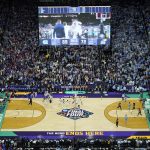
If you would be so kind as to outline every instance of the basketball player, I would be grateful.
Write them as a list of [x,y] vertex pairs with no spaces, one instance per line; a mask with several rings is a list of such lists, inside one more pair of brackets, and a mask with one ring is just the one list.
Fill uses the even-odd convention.
[[135,110],[135,103],[133,103],[133,107],[132,110]]
[[81,97],[80,99],[79,97],[78,104],[83,105],[83,101],[82,103]]
[[141,90],[140,95],[140,99],[142,102],[143,96],[143,92]]
[[44,94],[44,100],[47,100],[45,99],[49,100],[50,103],[52,103],[53,96],[52,98],[52,96],[47,90]]
[[32,93],[29,93],[29,98],[28,96],[29,102],[28,106],[29,105],[32,105],[32,95],[33,97]]
[[128,109],[130,112],[131,107],[131,103],[129,101],[128,105]]
[[135,111],[135,103],[133,103],[133,104],[132,110],[131,115],[134,109]]
[[59,101],[61,105],[65,103],[65,100],[60,98]]
[[49,94],[47,90],[44,92],[44,96],[43,101],[45,101],[48,97]]
[[73,98],[73,104],[75,104],[75,106],[80,107],[80,105],[83,105],[82,101],[80,101],[82,100],[78,98],[76,93]]
[[63,106],[65,103],[65,99],[60,99],[60,102]]
[[76,100],[77,94],[76,94],[72,97],[73,101],[72,104],[76,104]]
[[122,97],[122,101],[126,100],[125,99],[125,94],[123,92]]
[[122,109],[121,102],[119,102],[117,107],[119,110],[119,107],[121,111]]
[[67,22],[62,23],[64,24],[65,37],[67,39],[69,39],[70,26],[67,25]]
[[64,26],[61,21],[62,20],[58,19],[55,26],[54,25],[53,37],[56,38],[64,38],[65,36]]
[[116,127],[118,127],[119,121],[118,117],[117,116],[116,123]]
[[15,98],[15,91],[13,89],[11,96],[11,98]]
[[11,99],[14,98],[15,98],[15,91],[12,91],[10,98],[9,100],[8,98],[9,103]]
[[125,101],[126,103],[127,97],[123,92],[122,97],[122,101]]
[[138,108],[138,112],[137,116],[141,115],[142,116],[141,110],[142,109]]
[[71,31],[73,36],[72,38],[76,39],[77,38],[79,37],[77,36],[81,36],[82,32],[82,23],[76,19],[72,19]]
[[48,94],[48,98],[50,103],[52,103],[53,98],[51,94],[49,92]]
[[126,126],[128,119],[128,117],[126,113],[124,117],[125,124]]
[[37,92],[34,92],[33,95],[34,98],[38,97],[37,96]]

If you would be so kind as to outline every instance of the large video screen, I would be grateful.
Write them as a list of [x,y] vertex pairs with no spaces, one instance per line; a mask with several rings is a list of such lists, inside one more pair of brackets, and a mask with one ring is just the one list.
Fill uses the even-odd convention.
[[109,45],[110,43],[110,28],[111,10],[110,6],[89,6],[71,7],[67,6],[61,7],[44,7],[40,6],[38,9],[39,15],[39,45],[92,45]]

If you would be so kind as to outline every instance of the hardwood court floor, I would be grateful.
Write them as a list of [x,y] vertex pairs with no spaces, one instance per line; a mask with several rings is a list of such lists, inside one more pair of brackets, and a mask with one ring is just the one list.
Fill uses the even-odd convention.
[[[136,109],[132,114],[128,111],[126,107],[128,102],[123,102],[123,111],[117,110],[117,113],[120,121],[119,122],[119,127],[116,127],[115,122],[117,116],[116,113],[116,106],[121,99],[119,98],[81,98],[83,105],[80,104],[82,109],[94,113],[87,118],[83,118],[75,120],[56,114],[64,109],[68,109],[73,108],[75,104],[72,104],[72,98],[65,98],[66,104],[62,104],[58,98],[53,99],[53,103],[49,103],[48,101],[43,102],[43,99],[33,99],[34,103],[33,106],[28,106],[28,99],[21,99],[17,98],[12,100],[9,104],[6,113],[4,121],[2,127],[2,131],[75,131],[73,130],[80,131],[148,131],[148,128],[145,116],[142,110],[142,117],[136,117],[137,111]],[[127,113],[129,118],[127,124],[125,124],[123,117]],[[139,101],[135,100],[132,98],[131,102],[135,101],[139,108]]]

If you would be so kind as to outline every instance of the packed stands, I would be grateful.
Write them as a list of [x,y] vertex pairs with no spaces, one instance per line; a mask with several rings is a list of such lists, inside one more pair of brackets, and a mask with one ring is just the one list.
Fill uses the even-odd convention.
[[111,149],[116,150],[120,149],[121,150],[127,149],[134,150],[141,150],[141,149],[145,150],[150,148],[150,140],[142,139],[121,139],[123,138],[117,139],[45,139],[41,138],[33,139],[25,138],[11,137],[9,138],[0,138],[0,148],[2,149],[6,149],[25,150],[29,149],[36,150],[73,150],[71,149],[78,150],[85,150],[104,149],[109,150]]
[[[37,3],[33,1],[31,6],[28,4],[32,3],[27,0],[26,3],[20,3],[16,0],[9,6],[9,18],[4,11],[0,11],[3,19],[2,24],[6,24],[5,29],[1,29],[3,33],[2,35],[1,54],[0,81],[1,88],[6,88],[12,85],[27,85],[31,87],[37,87],[40,93],[48,87],[51,91],[57,91],[54,85],[64,85],[68,86],[73,85],[79,85],[95,84],[94,89],[90,90],[117,91],[122,91],[137,92],[141,90],[146,91],[149,87],[150,61],[149,47],[144,25],[141,12],[135,4],[127,6],[123,3],[121,7],[119,2],[112,3],[112,47],[96,47],[92,46],[72,47],[38,47],[38,31],[37,8]],[[149,15],[148,7],[144,12],[145,17]]]

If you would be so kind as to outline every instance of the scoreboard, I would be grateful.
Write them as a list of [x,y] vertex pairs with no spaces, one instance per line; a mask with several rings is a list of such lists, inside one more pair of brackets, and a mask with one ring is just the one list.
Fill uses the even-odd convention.
[[61,6],[49,7],[45,6],[41,6],[38,8],[39,20],[39,45],[109,45],[110,43],[110,27],[111,11],[111,7],[109,6],[79,6],[79,7]]
[[108,14],[106,13],[110,14],[111,12],[111,7],[109,6],[81,6],[77,7],[63,6],[65,7],[61,6],[57,7],[57,6],[55,7],[39,6],[38,11],[39,14],[60,14],[75,13],[103,13]]

